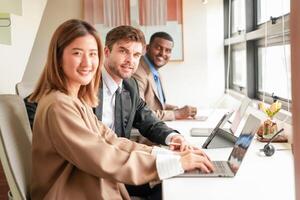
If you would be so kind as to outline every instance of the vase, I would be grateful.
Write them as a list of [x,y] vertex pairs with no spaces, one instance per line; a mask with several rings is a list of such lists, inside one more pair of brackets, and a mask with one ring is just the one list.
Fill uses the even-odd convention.
[[268,118],[268,119],[264,121],[263,126],[263,132],[262,137],[265,138],[269,139],[274,136],[274,135],[277,131],[278,130],[277,125],[277,123],[272,119],[274,118]]

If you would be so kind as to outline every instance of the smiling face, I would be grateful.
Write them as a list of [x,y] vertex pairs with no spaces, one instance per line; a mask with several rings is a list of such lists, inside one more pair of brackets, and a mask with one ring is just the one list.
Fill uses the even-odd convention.
[[122,79],[130,78],[135,72],[138,66],[140,58],[141,57],[143,52],[143,48],[142,43],[133,41],[121,40],[113,44],[113,45],[110,51],[108,47],[105,47],[104,51],[105,55],[105,63],[104,65],[107,71],[117,84],[119,84]]
[[148,45],[147,48],[147,55],[148,57],[153,63],[157,69],[167,64],[171,56],[173,46],[173,42],[162,38],[156,37],[153,41],[153,42]]
[[66,47],[63,52],[62,63],[63,72],[66,77],[68,92],[73,96],[77,96],[80,86],[89,84],[91,80],[92,80],[99,65],[98,49],[96,39],[91,35],[90,34],[77,38]]

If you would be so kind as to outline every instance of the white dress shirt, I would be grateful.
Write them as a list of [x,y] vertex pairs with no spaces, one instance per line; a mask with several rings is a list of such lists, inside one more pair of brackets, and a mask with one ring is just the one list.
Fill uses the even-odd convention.
[[158,175],[160,179],[161,180],[165,179],[184,173],[184,169],[182,167],[180,159],[180,156],[175,154],[174,152],[166,149],[155,146],[154,147],[151,153],[152,155],[156,155],[156,164]]
[[102,83],[103,93],[103,97],[102,118],[102,122],[111,129],[115,131],[115,94],[118,87],[122,88],[122,80],[119,86],[108,73],[104,67],[103,66],[102,73]]

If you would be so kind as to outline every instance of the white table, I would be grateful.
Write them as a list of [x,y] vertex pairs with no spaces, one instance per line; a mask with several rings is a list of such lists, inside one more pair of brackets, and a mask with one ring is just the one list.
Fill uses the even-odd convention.
[[[295,200],[294,162],[292,152],[289,144],[274,144],[277,149],[286,149],[277,151],[275,153],[272,157],[266,157],[258,150],[263,147],[264,143],[260,143],[254,139],[247,153],[239,170],[234,178],[172,178],[163,181],[163,200],[197,200],[201,199],[208,200],[265,200]],[[178,121],[166,123],[171,127],[176,129],[183,133],[190,142],[200,146],[205,140],[205,138],[201,137],[194,138],[189,136],[189,129],[196,124],[200,122]],[[220,149],[213,149],[205,150],[212,160],[227,160],[232,148],[224,148]],[[212,122],[208,121],[206,125],[209,126]],[[205,126],[204,122],[201,126]]]
[[[186,137],[190,137],[190,129],[193,128],[210,128],[210,129],[214,128],[226,112],[230,111],[226,109],[205,109],[207,110],[203,111],[208,116],[207,120],[203,121],[193,120],[183,120],[169,121],[165,122],[167,125],[179,131]],[[230,124],[228,123],[226,124],[225,124],[224,128],[229,128],[230,126]]]

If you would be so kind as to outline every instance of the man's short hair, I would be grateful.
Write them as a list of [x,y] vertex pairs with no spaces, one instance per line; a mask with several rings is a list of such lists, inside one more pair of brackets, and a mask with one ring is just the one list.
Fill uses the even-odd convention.
[[174,42],[173,39],[170,34],[169,34],[165,32],[157,32],[153,34],[150,39],[149,44],[151,44],[154,40],[156,38],[160,38],[171,41],[172,42]]
[[122,25],[114,28],[107,33],[106,37],[105,46],[106,46],[110,49],[108,50],[112,50],[112,46],[117,42],[121,40],[138,42],[142,44],[144,46],[146,45],[145,38],[145,37],[142,31],[138,29],[131,26],[126,25]]

